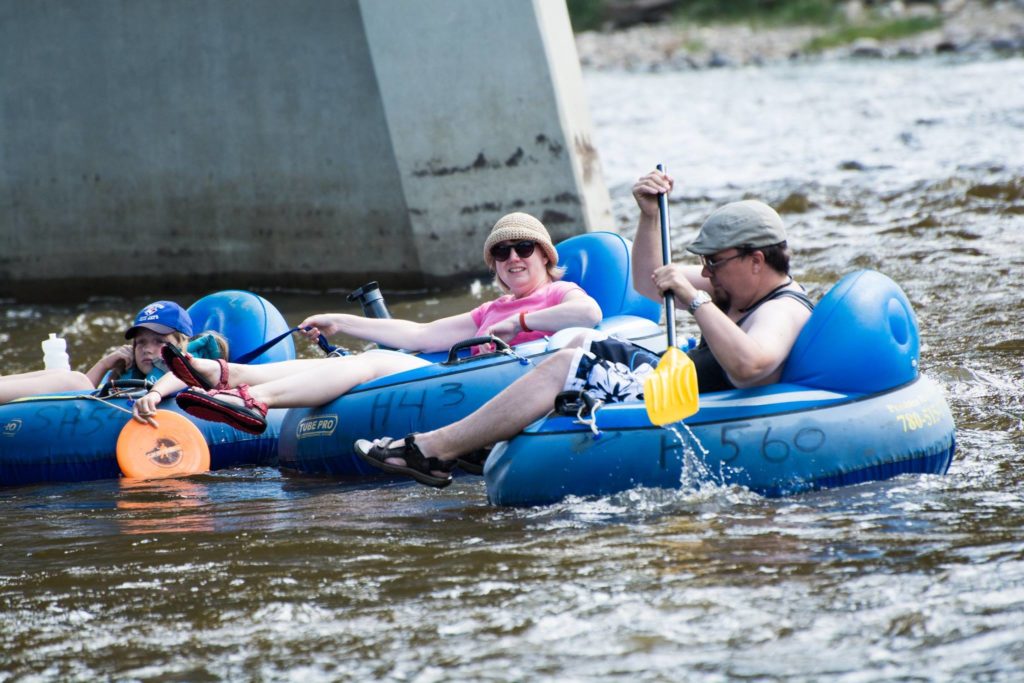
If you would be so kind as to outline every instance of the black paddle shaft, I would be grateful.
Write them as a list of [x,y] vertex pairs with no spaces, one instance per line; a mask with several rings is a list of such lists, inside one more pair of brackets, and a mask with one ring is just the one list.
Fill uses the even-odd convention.
[[[671,263],[671,253],[669,237],[670,223],[667,193],[660,193],[658,197],[661,236],[662,258],[662,264],[666,266]],[[669,348],[676,346],[675,313],[675,302],[673,292],[670,290],[664,293],[665,302],[667,337],[667,343]],[[664,165],[659,163],[656,167],[658,171],[665,173]]]

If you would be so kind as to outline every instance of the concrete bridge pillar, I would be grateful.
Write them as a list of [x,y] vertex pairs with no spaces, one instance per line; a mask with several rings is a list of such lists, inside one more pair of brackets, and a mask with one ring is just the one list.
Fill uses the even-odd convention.
[[153,292],[231,287],[347,287],[375,278],[391,289],[445,284],[482,273],[481,245],[492,223],[506,211],[523,210],[542,218],[556,239],[611,225],[610,203],[594,148],[572,33],[564,3],[557,0],[337,0],[210,2],[182,0],[0,0],[0,295],[29,297],[53,291],[72,296],[121,291],[127,285]]

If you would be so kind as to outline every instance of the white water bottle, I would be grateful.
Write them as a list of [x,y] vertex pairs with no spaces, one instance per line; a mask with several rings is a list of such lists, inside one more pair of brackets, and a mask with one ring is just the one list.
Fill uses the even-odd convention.
[[69,356],[66,350],[66,340],[62,338],[58,338],[55,333],[50,333],[49,338],[40,343],[44,354],[44,367],[48,370],[70,370]]

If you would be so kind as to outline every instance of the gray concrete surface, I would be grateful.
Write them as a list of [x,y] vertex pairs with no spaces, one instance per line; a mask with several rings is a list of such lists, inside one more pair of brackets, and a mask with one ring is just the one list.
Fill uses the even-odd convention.
[[306,0],[301,2],[165,0],[0,0],[0,296],[74,296],[118,291],[146,277],[168,291],[239,287],[351,287],[376,278],[392,290],[444,284],[482,273],[481,246],[491,224],[507,210],[524,210],[543,218],[556,238],[611,225],[609,198],[592,145],[578,62],[564,2],[548,0]]

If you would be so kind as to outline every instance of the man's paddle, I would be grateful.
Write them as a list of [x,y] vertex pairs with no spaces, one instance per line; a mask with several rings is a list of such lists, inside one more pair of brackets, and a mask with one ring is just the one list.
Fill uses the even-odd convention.
[[[644,379],[644,399],[646,411],[651,422],[657,425],[665,425],[678,422],[696,413],[699,408],[697,375],[695,367],[691,359],[676,346],[674,295],[669,290],[665,295],[667,339],[667,350],[662,356],[656,369]],[[663,193],[658,196],[663,265],[669,265],[671,258],[669,238],[668,196]],[[657,170],[664,172],[663,164],[657,164]]]

